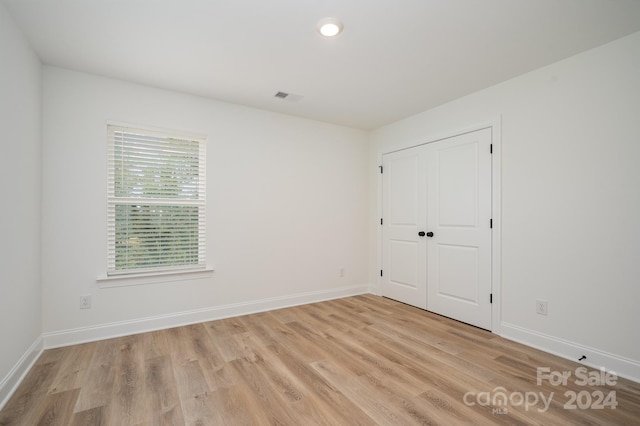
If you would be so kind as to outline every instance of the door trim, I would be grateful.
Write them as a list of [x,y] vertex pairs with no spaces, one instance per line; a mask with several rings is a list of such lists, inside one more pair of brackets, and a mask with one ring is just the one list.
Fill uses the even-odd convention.
[[[424,138],[425,142],[409,144],[400,148],[379,152],[377,157],[378,165],[382,165],[383,155],[431,143],[483,129],[490,128],[492,136],[492,168],[491,172],[492,212],[493,229],[491,239],[492,246],[491,251],[492,260],[491,273],[492,299],[492,327],[490,331],[495,334],[500,334],[501,314],[501,206],[501,116],[490,122],[481,123],[446,133]],[[377,226],[377,269],[382,270],[383,235],[381,227]],[[377,191],[378,198],[377,209],[378,220],[382,217],[383,209],[382,174],[378,172]],[[375,288],[377,294],[382,295],[382,278],[378,276]]]

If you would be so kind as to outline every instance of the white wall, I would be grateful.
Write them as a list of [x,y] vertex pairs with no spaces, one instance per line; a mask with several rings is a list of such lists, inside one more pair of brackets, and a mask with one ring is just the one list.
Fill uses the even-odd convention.
[[[55,68],[44,67],[43,190],[43,272],[45,341],[51,345],[232,314],[281,305],[367,291],[367,255],[368,239],[366,219],[368,215],[367,134],[361,131]],[[108,120],[198,133],[208,135],[207,157],[208,263],[215,268],[212,277],[146,285],[101,289],[95,279],[106,274],[106,124]],[[79,295],[93,295],[93,308],[79,310]],[[134,325],[119,328],[118,321]]]
[[0,192],[2,196],[2,207],[0,213],[0,405],[38,350],[37,345],[42,328],[40,270],[41,141],[41,67],[38,59],[12,21],[4,7],[0,3],[0,127],[2,134],[0,157]]
[[[501,332],[506,336],[533,344],[574,359],[584,353],[593,364],[613,365],[630,377],[640,378],[640,308],[640,220],[640,32],[377,130],[371,136],[370,170],[374,170],[381,153],[426,142],[433,138],[481,123],[502,119],[502,243]],[[371,204],[370,235],[375,239],[379,229],[375,197]],[[548,300],[549,316],[536,315],[534,302],[537,298]],[[370,280],[374,283],[377,264],[375,251],[369,250]],[[377,189],[378,176],[371,172],[370,180]]]

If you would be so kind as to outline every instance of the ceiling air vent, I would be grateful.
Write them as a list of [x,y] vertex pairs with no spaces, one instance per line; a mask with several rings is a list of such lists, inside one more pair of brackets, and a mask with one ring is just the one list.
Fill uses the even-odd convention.
[[281,99],[287,102],[297,102],[304,98],[302,97],[304,96],[295,94],[279,91],[273,97]]

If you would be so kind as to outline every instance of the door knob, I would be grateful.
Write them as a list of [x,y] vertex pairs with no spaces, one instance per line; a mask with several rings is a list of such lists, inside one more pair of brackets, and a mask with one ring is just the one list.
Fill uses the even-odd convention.
[[426,235],[424,231],[421,231],[417,234],[421,237],[424,237]]
[[426,235],[428,237],[433,237],[434,235],[434,233],[432,232],[427,232]]

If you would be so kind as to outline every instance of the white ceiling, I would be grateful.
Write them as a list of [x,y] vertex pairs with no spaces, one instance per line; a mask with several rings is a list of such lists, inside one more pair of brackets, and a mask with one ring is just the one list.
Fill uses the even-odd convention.
[[[640,30],[640,1],[636,0],[2,0],[45,64],[67,68],[357,128],[372,129],[424,110]],[[323,39],[316,31],[316,21],[329,16],[341,19],[345,31],[335,39]],[[273,97],[279,90],[303,97],[295,102]]]

